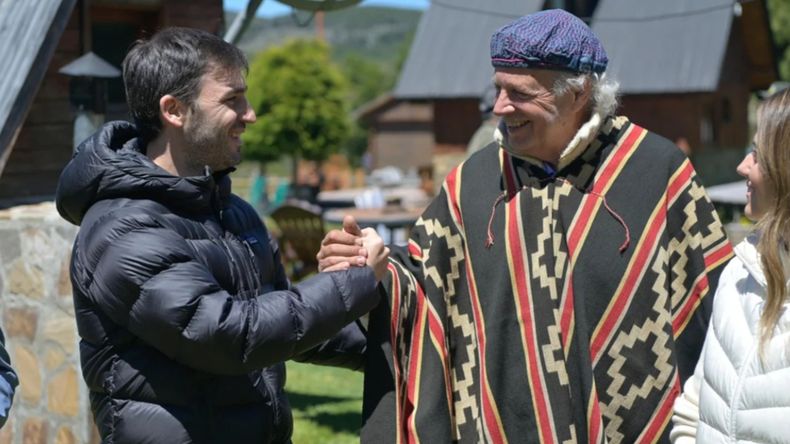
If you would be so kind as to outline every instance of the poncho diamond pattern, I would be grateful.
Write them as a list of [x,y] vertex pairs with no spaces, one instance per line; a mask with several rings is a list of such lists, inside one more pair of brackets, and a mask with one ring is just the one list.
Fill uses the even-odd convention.
[[443,189],[412,230],[408,250],[393,253],[385,285],[387,301],[371,313],[362,442],[540,442],[544,443],[593,442],[625,443],[666,441],[672,404],[682,382],[692,373],[704,339],[714,289],[722,266],[733,253],[714,210],[687,159],[666,140],[620,118],[607,119],[590,145],[553,175],[529,160],[516,158],[495,146],[488,147],[454,170],[445,181]]

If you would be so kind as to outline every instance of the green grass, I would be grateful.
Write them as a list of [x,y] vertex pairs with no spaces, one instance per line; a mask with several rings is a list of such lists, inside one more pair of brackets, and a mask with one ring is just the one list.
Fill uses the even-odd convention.
[[329,443],[335,444],[358,443],[361,423],[362,391],[363,377],[362,372],[291,362],[287,362],[287,383],[286,388],[293,412],[294,422],[293,444]]

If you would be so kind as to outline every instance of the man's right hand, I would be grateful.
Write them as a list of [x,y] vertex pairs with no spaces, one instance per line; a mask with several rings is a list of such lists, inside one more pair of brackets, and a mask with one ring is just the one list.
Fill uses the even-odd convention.
[[362,232],[363,244],[368,254],[366,263],[373,269],[377,281],[381,281],[387,271],[390,249],[384,244],[383,240],[373,228],[365,228]]
[[377,280],[381,279],[386,271],[389,249],[384,244],[380,236],[371,228],[361,230],[352,216],[345,216],[343,223],[343,230],[331,230],[323,239],[321,249],[317,255],[319,272],[345,270],[352,265],[357,266],[369,265],[373,269]]

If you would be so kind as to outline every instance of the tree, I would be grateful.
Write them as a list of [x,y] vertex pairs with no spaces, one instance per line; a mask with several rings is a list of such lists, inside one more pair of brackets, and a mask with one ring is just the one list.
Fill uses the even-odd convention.
[[784,80],[790,80],[790,3],[786,0],[768,0],[767,5],[770,15],[770,22],[773,33],[777,51],[777,64],[779,68],[780,78]]
[[257,122],[251,125],[244,134],[245,158],[264,162],[275,160],[285,154],[292,155],[294,160],[294,179],[299,158],[317,161],[325,160],[330,153],[338,151],[349,136],[350,128],[347,101],[347,85],[341,72],[330,60],[328,45],[316,40],[297,39],[287,42],[281,46],[272,47],[256,56],[251,65],[248,80],[248,98],[258,117]]
[[[352,53],[346,56],[342,64],[346,77],[354,87],[350,92],[350,100],[352,108],[356,109],[392,90],[410,49],[414,36],[413,30],[407,35],[405,40],[398,45],[395,57],[384,63],[379,62],[356,53]],[[344,150],[351,165],[360,166],[361,160],[368,147],[368,128],[357,120],[352,126],[351,134]]]
[[342,65],[342,69],[346,77],[353,86],[350,91],[350,102],[353,109],[357,108],[369,102],[382,94],[391,90],[394,85],[395,79],[395,74],[392,70],[388,71],[378,63],[369,58],[364,57],[356,53],[352,53],[344,58]]
[[[352,109],[356,109],[375,99],[381,95],[391,90],[395,81],[395,73],[391,70],[387,71],[380,63],[356,53],[351,53],[345,57],[341,67],[349,83],[354,86],[349,91],[349,99]],[[352,123],[350,136],[343,150],[350,164],[355,167],[360,166],[362,157],[368,148],[368,130],[358,120]]]

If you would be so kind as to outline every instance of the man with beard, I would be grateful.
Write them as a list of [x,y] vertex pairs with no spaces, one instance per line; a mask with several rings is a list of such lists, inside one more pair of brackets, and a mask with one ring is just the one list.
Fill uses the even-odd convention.
[[59,214],[81,228],[74,245],[71,272],[83,375],[90,391],[91,406],[103,443],[196,443],[289,443],[293,421],[284,391],[286,359],[295,359],[354,368],[360,368],[365,336],[353,321],[377,304],[376,282],[384,272],[387,249],[379,242],[363,242],[369,252],[365,267],[321,274],[292,286],[286,278],[277,246],[250,205],[231,193],[229,174],[240,160],[242,132],[257,119],[245,96],[247,63],[241,51],[212,34],[192,29],[170,28],[157,33],[150,40],[137,42],[123,62],[123,78],[134,123],[111,122],[84,143],[63,172],[56,192]]
[[[608,60],[600,41],[581,20],[562,10],[548,10],[523,17],[498,30],[491,39],[491,58],[497,95],[493,111],[500,119],[495,141],[448,174],[441,192],[414,226],[407,250],[394,249],[385,280],[386,300],[371,312],[365,384],[363,442],[547,442],[623,443],[667,441],[672,404],[684,380],[691,375],[701,349],[719,273],[732,251],[712,206],[686,157],[669,141],[615,114],[617,84],[604,76]],[[342,268],[355,259],[354,230],[330,232],[319,255],[321,270]]]

